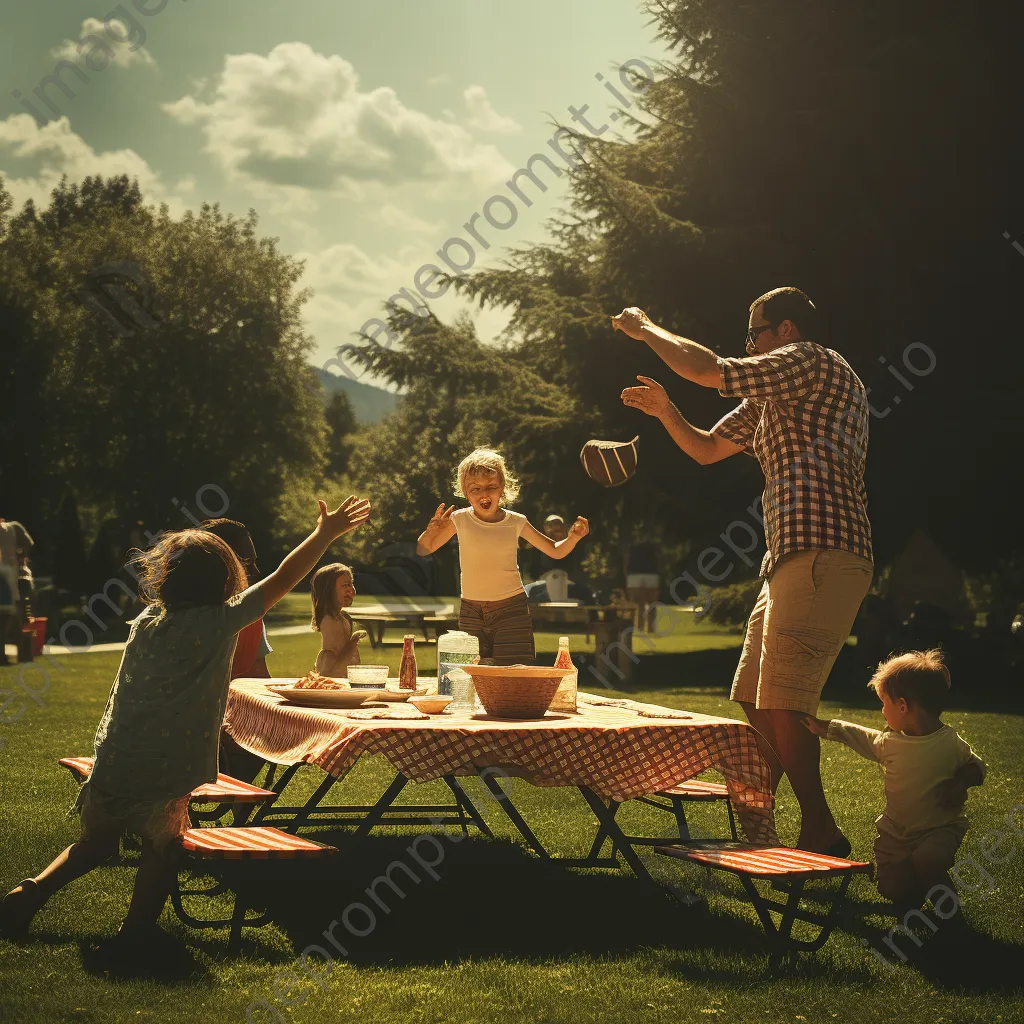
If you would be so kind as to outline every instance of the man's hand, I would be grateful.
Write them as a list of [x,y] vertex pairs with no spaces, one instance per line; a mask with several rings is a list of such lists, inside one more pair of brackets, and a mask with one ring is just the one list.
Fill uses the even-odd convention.
[[614,330],[620,330],[635,340],[643,340],[643,330],[654,325],[647,316],[645,312],[637,307],[627,307],[619,315],[611,317],[611,322]]
[[350,496],[333,512],[328,511],[326,503],[322,500],[318,500],[319,512],[317,529],[335,539],[352,531],[368,519],[371,506],[368,500]]
[[815,735],[823,738],[827,737],[830,721],[819,719],[813,716],[807,715],[801,719],[802,724]]
[[578,517],[568,531],[568,538],[577,542],[589,534],[589,524],[587,519],[583,517]]
[[636,386],[624,389],[621,394],[622,401],[626,406],[639,409],[649,415],[658,418],[662,417],[670,409],[672,404],[663,387],[653,379],[642,376],[636,377],[644,386]]

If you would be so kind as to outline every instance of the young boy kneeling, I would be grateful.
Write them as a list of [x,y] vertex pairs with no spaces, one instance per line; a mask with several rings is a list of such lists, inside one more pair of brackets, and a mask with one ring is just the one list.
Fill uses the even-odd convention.
[[889,728],[882,732],[843,721],[805,717],[804,723],[816,735],[845,743],[864,757],[881,762],[884,770],[886,806],[876,821],[878,836],[874,845],[877,887],[881,895],[896,904],[921,906],[930,890],[938,884],[952,885],[948,874],[969,825],[963,811],[969,787],[982,784],[987,767],[957,732],[939,720],[948,700],[950,677],[939,650],[911,652],[891,658],[879,665],[869,684],[882,702],[882,712]]

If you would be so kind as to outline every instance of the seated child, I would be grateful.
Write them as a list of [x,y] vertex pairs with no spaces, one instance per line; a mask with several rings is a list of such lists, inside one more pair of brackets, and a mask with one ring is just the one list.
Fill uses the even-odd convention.
[[131,903],[117,942],[127,951],[162,934],[156,923],[176,879],[178,838],[189,826],[189,793],[201,784],[217,779],[218,743],[226,704],[237,633],[268,611],[309,572],[334,540],[355,528],[368,517],[369,503],[352,497],[332,513],[321,500],[316,528],[267,578],[247,588],[243,566],[227,544],[208,530],[194,529],[168,533],[140,557],[140,593],[148,603],[134,623],[96,736],[94,768],[74,804],[81,817],[81,836],[36,877],[24,880],[0,902],[0,935],[23,937],[34,915],[55,892],[117,854],[120,837],[127,831],[142,837],[142,851]]
[[312,612],[312,628],[322,633],[322,648],[315,661],[315,671],[324,676],[347,679],[347,669],[350,664],[360,665],[358,643],[368,635],[364,630],[353,630],[352,618],[343,610],[352,604],[356,592],[351,568],[341,563],[333,563],[319,569],[311,580]]
[[[271,674],[266,663],[266,656],[274,651],[269,644],[263,617],[251,624],[239,633],[231,668],[231,678],[270,678]],[[251,586],[259,580],[259,573],[254,545],[248,530],[241,522],[225,518],[203,520],[199,528],[208,530],[226,542],[240,561],[246,574],[247,586]]]
[[940,650],[915,651],[891,658],[879,665],[869,684],[881,700],[882,711],[889,728],[882,732],[843,721],[805,717],[804,724],[816,735],[845,743],[864,757],[881,762],[885,777],[885,809],[876,821],[878,836],[874,845],[877,887],[881,895],[896,904],[920,906],[935,885],[953,885],[947,874],[969,826],[963,810],[969,787],[982,784],[986,766],[964,739],[939,719],[948,699],[950,678]]
[[590,530],[586,519],[578,517],[564,538],[556,542],[534,528],[524,515],[504,509],[501,502],[512,504],[518,496],[518,482],[509,474],[502,455],[490,449],[478,448],[460,462],[454,483],[454,494],[469,499],[470,507],[456,510],[441,503],[417,542],[417,555],[431,554],[458,533],[462,598],[458,629],[479,637],[481,661],[502,665],[534,662],[535,650],[530,606],[517,563],[519,537],[551,558],[564,559]]

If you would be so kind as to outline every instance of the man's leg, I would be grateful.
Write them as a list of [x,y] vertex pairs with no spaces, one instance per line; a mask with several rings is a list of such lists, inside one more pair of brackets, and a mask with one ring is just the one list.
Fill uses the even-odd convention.
[[765,581],[747,623],[743,647],[732,685],[731,699],[739,703],[752,727],[756,730],[758,749],[768,765],[771,776],[771,791],[775,793],[783,774],[783,767],[775,751],[774,723],[767,713],[758,710],[756,706],[762,651],[764,620],[768,597],[768,585]]
[[803,714],[816,715],[822,689],[872,581],[872,564],[845,551],[815,549],[791,554],[779,562],[769,579],[757,700],[758,710],[767,713],[773,745],[801,807],[800,848],[822,853],[842,838],[825,798],[820,775],[820,741],[801,724]]

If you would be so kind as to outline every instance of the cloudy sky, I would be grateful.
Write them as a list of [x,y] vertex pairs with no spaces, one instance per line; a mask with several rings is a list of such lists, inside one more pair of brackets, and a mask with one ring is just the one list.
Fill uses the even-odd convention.
[[[414,273],[452,236],[467,235],[463,225],[538,150],[548,154],[553,120],[569,122],[568,106],[590,105],[586,116],[599,127],[619,104],[607,87],[623,62],[638,58],[650,64],[665,55],[636,0],[418,0],[128,0],[118,7],[81,0],[49,0],[44,4],[6,4],[0,51],[0,173],[19,204],[30,197],[43,202],[63,172],[78,180],[91,173],[136,175],[149,202],[167,202],[175,213],[209,200],[240,216],[255,207],[264,233],[280,237],[284,250],[307,260],[305,283],[317,293],[306,310],[319,364],[329,359],[394,292],[412,285]],[[498,231],[481,222],[492,247],[477,245],[476,267],[501,258],[503,246],[546,238],[545,222],[565,196],[565,180],[540,169],[551,185],[543,196],[531,188],[532,207],[520,205],[513,227]],[[49,86],[50,109],[32,91],[66,58],[80,70],[63,72],[72,98]],[[474,312],[482,337],[491,338],[506,322],[499,311]],[[460,304],[450,296],[432,303],[439,316],[449,316]],[[500,205],[491,209],[497,219],[511,215]]]

